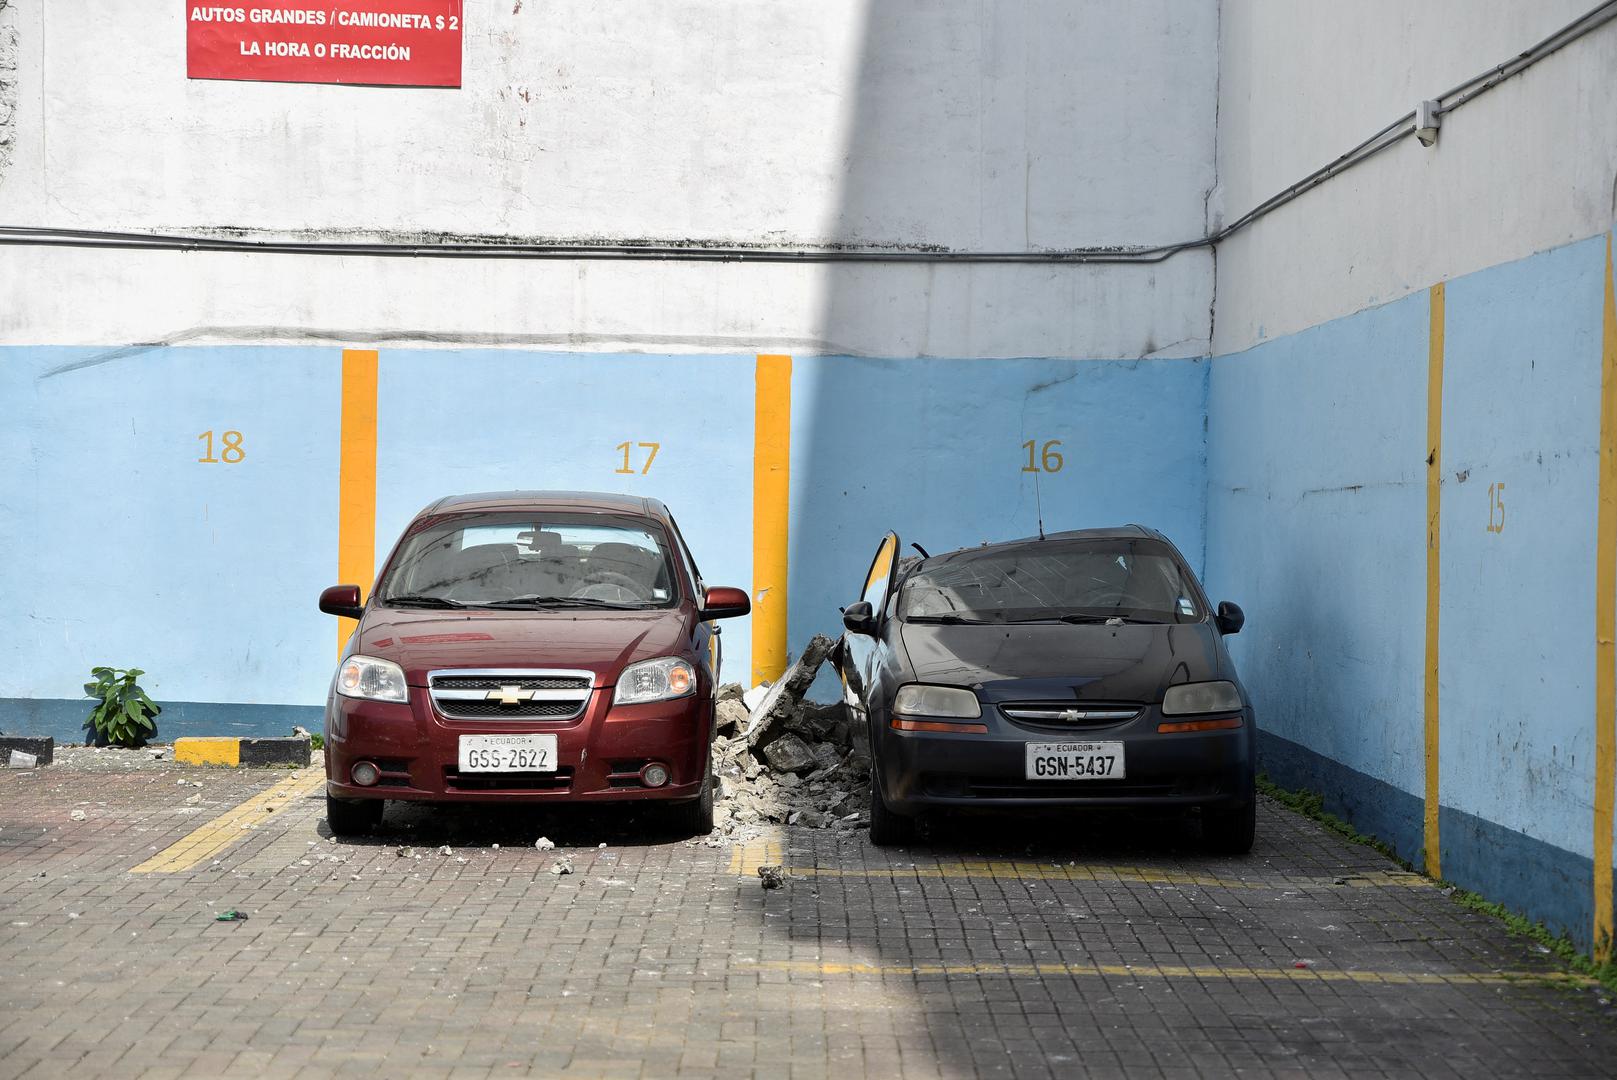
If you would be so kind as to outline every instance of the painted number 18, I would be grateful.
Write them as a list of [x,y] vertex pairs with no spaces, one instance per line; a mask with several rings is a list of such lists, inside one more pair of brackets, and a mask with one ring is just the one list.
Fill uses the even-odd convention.
[[204,441],[206,448],[205,455],[197,460],[201,463],[220,463],[235,464],[241,462],[245,456],[242,431],[230,430],[222,432],[220,455],[215,457],[214,433],[211,429],[197,436],[198,441]]

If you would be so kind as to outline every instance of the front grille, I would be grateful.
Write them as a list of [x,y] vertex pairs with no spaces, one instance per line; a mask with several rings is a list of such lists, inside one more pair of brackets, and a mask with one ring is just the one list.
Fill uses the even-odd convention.
[[1133,704],[1113,704],[1067,701],[1002,702],[998,707],[1008,719],[1023,725],[1043,728],[1066,729],[1102,727],[1124,723],[1139,717],[1141,706]]
[[446,716],[458,718],[527,718],[568,719],[578,714],[579,708],[577,703],[566,701],[525,702],[514,706],[507,706],[495,701],[442,700],[434,698],[439,710]]
[[576,675],[540,675],[501,677],[489,675],[438,675],[433,678],[433,688],[438,689],[485,690],[498,689],[507,685],[515,685],[522,689],[530,690],[589,689],[591,678],[586,674]]
[[515,670],[454,670],[429,673],[429,693],[439,714],[450,719],[477,720],[529,720],[568,721],[580,716],[588,703],[593,676],[586,671]]
[[552,773],[463,773],[454,767],[445,767],[444,772],[444,785],[446,790],[457,791],[565,791],[570,789],[573,775],[572,767],[563,767]]

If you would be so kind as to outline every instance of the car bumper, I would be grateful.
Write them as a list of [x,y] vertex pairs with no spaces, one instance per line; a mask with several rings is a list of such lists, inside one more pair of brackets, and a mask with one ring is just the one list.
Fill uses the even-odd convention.
[[[1254,724],[1251,709],[1241,712],[1242,727],[1225,730],[1159,733],[1160,712],[1154,708],[1118,727],[1062,731],[1024,729],[1003,720],[992,721],[987,735],[881,730],[877,754],[879,777],[886,805],[897,813],[911,815],[933,808],[1018,808],[1070,806],[1139,808],[1240,807],[1254,797]],[[1116,741],[1124,744],[1124,777],[1120,779],[1030,779],[1026,778],[1027,743],[1039,741]]]
[[[328,794],[339,798],[479,802],[589,802],[676,801],[698,797],[708,765],[713,703],[706,693],[673,701],[613,708],[611,687],[594,689],[581,716],[565,723],[538,719],[525,721],[449,720],[436,713],[424,689],[412,686],[409,704],[363,701],[333,695],[327,709],[325,753]],[[461,773],[458,767],[459,736],[477,734],[555,734],[558,740],[555,773]],[[640,768],[654,762],[669,768],[669,783],[652,789],[640,782]],[[381,771],[380,783],[362,787],[351,780],[354,764],[369,760]]]

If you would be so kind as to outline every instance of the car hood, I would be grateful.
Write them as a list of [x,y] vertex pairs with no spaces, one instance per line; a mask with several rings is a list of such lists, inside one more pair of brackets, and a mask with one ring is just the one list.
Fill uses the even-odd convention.
[[614,686],[623,667],[640,660],[663,656],[688,656],[690,652],[690,618],[683,608],[654,611],[600,612],[419,611],[378,608],[366,613],[356,651],[400,664],[410,685],[425,686],[427,672],[447,668],[549,668],[591,671],[596,687]]
[[956,625],[904,623],[900,633],[916,681],[972,687],[988,701],[1031,700],[1071,700],[1143,703],[1160,702],[1167,686],[1233,677],[1214,628],[1207,623],[1102,625],[1051,623],[1019,625]]

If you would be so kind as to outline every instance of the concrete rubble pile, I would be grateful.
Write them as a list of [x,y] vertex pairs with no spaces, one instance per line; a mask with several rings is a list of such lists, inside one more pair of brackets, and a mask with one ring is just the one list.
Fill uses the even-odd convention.
[[816,636],[786,673],[773,684],[745,692],[733,683],[720,689],[713,760],[717,779],[714,840],[722,842],[753,826],[771,823],[821,828],[853,829],[868,824],[869,766],[868,736],[856,727],[842,704],[823,705],[805,701],[802,697],[836,644],[831,638]]

